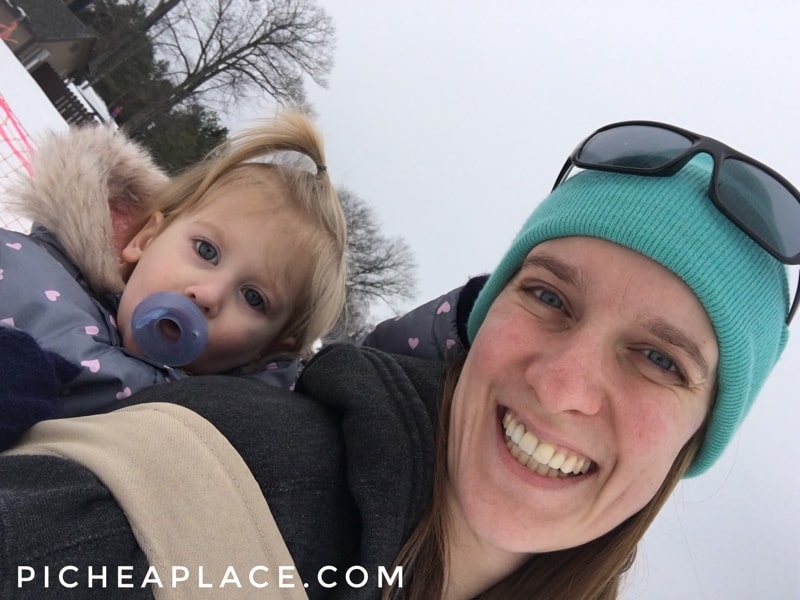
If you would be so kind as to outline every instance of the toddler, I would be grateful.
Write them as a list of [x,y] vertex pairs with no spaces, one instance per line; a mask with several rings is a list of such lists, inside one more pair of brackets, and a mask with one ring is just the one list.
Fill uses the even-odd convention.
[[[294,382],[300,358],[309,353],[313,342],[333,326],[344,302],[346,227],[342,211],[326,169],[321,138],[309,120],[300,113],[287,113],[226,142],[202,162],[169,180],[140,148],[120,134],[99,128],[73,130],[42,145],[34,160],[34,176],[13,193],[9,203],[35,223],[30,236],[0,229],[0,326],[28,332],[45,351],[57,354],[80,368],[80,372],[60,388],[61,415],[71,416],[103,412],[140,389],[191,374],[230,373],[259,378],[288,387]],[[187,364],[171,363],[142,349],[133,318],[138,306],[159,291],[190,304],[207,338]],[[165,343],[182,332],[167,319],[158,325]]]

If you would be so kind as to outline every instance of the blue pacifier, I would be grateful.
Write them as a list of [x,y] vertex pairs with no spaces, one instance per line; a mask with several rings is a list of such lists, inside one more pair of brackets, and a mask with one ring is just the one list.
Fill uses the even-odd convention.
[[182,295],[169,292],[159,292],[146,297],[134,310],[132,321],[132,332],[135,343],[146,357],[161,364],[177,367],[191,363],[201,355],[207,343],[208,335],[206,320],[201,311],[192,300]]

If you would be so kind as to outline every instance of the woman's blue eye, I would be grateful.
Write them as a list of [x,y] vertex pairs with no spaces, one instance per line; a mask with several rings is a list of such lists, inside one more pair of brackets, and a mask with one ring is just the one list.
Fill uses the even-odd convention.
[[265,304],[264,300],[261,294],[253,289],[249,288],[244,291],[244,297],[247,303],[251,306],[255,308],[262,308]]
[[534,293],[537,298],[544,303],[555,308],[560,309],[564,307],[564,304],[560,297],[555,293],[545,289],[537,289]]
[[656,350],[647,350],[644,354],[650,361],[658,367],[664,370],[674,372],[678,372],[677,366],[674,361],[664,354]]
[[213,245],[206,241],[202,240],[196,240],[195,245],[196,251],[199,256],[205,260],[210,262],[214,262],[218,259],[218,254],[216,249]]

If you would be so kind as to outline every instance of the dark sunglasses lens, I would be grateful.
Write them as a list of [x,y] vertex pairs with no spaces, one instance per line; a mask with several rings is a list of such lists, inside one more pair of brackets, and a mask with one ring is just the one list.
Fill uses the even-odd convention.
[[800,255],[800,203],[793,193],[771,175],[758,167],[734,158],[726,158],[721,165],[717,183],[716,194],[718,202],[757,237],[759,238],[784,260],[788,262]]
[[660,127],[647,125],[622,125],[598,132],[588,139],[576,156],[576,160],[591,165],[625,167],[644,170],[661,168],[691,147],[692,141],[681,134]]

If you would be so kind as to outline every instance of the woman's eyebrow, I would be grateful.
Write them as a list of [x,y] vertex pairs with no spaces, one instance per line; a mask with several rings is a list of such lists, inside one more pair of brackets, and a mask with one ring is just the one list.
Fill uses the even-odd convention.
[[579,270],[573,266],[564,262],[561,260],[552,256],[544,254],[528,255],[523,263],[522,268],[531,267],[536,267],[543,268],[549,271],[554,275],[565,282],[572,285],[578,285],[582,279]]
[[656,318],[645,323],[645,328],[653,335],[673,346],[684,350],[697,364],[701,370],[703,378],[707,376],[709,371],[708,364],[702,354],[698,345],[690,337],[674,326],[661,318]]

